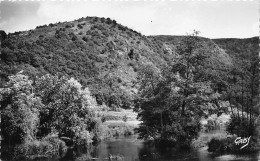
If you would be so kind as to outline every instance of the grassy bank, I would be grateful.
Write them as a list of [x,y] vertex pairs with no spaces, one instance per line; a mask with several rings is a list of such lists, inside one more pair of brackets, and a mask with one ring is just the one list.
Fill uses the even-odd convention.
[[225,130],[223,129],[219,129],[221,130],[215,130],[208,132],[201,132],[199,135],[198,139],[193,141],[192,146],[195,148],[200,148],[207,147],[208,142],[212,139],[214,138],[221,139],[227,138],[228,136]]
[[225,129],[226,129],[226,123],[229,121],[230,117],[229,115],[223,114],[218,117],[216,116],[218,115],[214,114],[212,115],[206,119],[201,119],[202,129],[199,135],[198,139],[194,140],[192,144],[193,147],[198,148],[207,147],[208,142],[212,139],[214,138],[219,139],[224,139],[228,137],[228,135]]
[[133,129],[137,128],[140,121],[137,120],[137,113],[136,113],[131,110],[128,110],[122,109],[119,111],[99,111],[98,115],[104,118],[103,121],[104,121],[102,125],[103,127],[102,132],[103,130],[102,135],[103,135],[101,139],[106,139],[119,136],[123,136],[132,135],[135,133]]

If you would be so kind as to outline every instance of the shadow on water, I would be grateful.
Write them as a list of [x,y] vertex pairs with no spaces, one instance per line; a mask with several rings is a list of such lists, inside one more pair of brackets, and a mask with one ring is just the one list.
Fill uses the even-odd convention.
[[93,146],[85,151],[77,154],[73,157],[69,159],[67,157],[60,160],[61,161],[83,161],[89,160],[102,161],[109,160],[109,156],[112,156],[111,161],[119,160],[126,161],[179,161],[183,160],[192,161],[245,161],[243,160],[250,161],[256,161],[260,159],[259,153],[257,153],[246,155],[231,155],[227,154],[223,155],[214,155],[208,152],[207,148],[193,149],[187,149],[183,150],[172,148],[156,148],[153,143],[140,140],[137,139],[137,136],[131,136],[127,137],[121,137],[107,141],[103,141],[95,146]]
[[85,147],[69,148],[66,155],[62,159],[46,158],[35,158],[34,161],[183,161],[244,161],[256,161],[260,160],[260,153],[257,153],[245,155],[233,155],[229,154],[221,155],[214,155],[208,152],[206,147],[198,149],[188,149],[182,150],[174,148],[159,148],[155,147],[153,143],[137,139],[137,136],[131,136],[127,137],[120,137],[113,139],[101,142],[94,146]]

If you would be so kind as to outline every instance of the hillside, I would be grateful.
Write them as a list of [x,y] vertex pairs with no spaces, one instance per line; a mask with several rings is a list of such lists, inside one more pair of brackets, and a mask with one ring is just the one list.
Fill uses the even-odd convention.
[[236,62],[242,65],[251,60],[251,59],[256,60],[258,60],[255,58],[259,57],[259,37],[251,37],[253,38],[241,39],[230,38],[228,39],[213,39],[214,42],[225,51],[228,55],[234,59],[236,59]]
[[[184,37],[172,36],[145,36],[108,18],[87,17],[72,21],[39,26],[32,30],[13,33],[7,35],[1,34],[1,40],[0,69],[1,87],[7,79],[7,76],[22,70],[31,77],[41,75],[47,73],[62,75],[66,75],[78,79],[84,85],[88,86],[92,92],[96,97],[98,104],[104,103],[110,107],[118,108],[119,106],[130,107],[133,99],[138,90],[136,81],[138,69],[144,64],[152,64],[155,68],[162,69],[165,65],[169,64],[176,55],[176,48],[179,42]],[[205,38],[200,38],[209,56],[207,60],[210,68],[210,72],[226,71],[234,63],[229,55],[237,52],[236,51],[222,40],[212,40]],[[243,40],[236,42],[239,44],[245,41]],[[254,40],[252,46],[256,45]],[[247,48],[251,48],[248,44]]]
[[[200,41],[202,41],[204,51],[206,52],[208,56],[209,56],[207,60],[210,65],[211,68],[221,70],[227,70],[231,65],[232,67],[233,62],[230,56],[212,40],[207,38],[199,37]],[[173,53],[176,49],[178,44],[184,37],[185,36],[172,36],[160,35],[158,36],[153,36],[153,38],[163,43],[163,46],[167,49],[172,51]]]

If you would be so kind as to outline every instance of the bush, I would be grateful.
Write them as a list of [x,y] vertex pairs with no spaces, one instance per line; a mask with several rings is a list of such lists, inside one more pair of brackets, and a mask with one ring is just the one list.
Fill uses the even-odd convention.
[[124,122],[127,122],[127,116],[125,114],[122,119]]
[[[55,152],[58,152],[60,153],[58,154],[63,156],[66,152],[67,151],[67,147],[64,141],[60,139],[57,137],[52,137],[51,134],[47,135],[46,137],[42,138],[42,141],[46,141],[51,144],[54,148],[55,150],[56,148]],[[57,150],[58,148],[58,151]]]
[[103,114],[101,117],[101,121],[103,124],[106,120],[106,118]]
[[22,159],[26,159],[26,160],[41,156],[42,157],[62,157],[66,153],[67,149],[65,142],[57,138],[52,137],[48,136],[49,137],[44,138],[41,140],[35,140],[31,142],[27,142],[23,144],[16,146],[14,150],[14,158],[18,160]]
[[85,35],[82,39],[83,41],[87,42],[88,40],[88,39]]
[[109,18],[107,18],[106,23],[109,24],[113,23],[113,21]]
[[204,125],[206,129],[205,128],[205,132],[208,132],[214,130],[220,129],[220,126],[218,122],[214,119],[209,119],[206,125]]
[[82,29],[84,27],[80,24],[77,25],[79,29]]
[[103,17],[100,19],[102,24],[103,23],[104,23],[106,19]]
[[50,27],[54,27],[56,25],[51,23],[49,25]]
[[218,153],[226,153],[224,152],[233,153],[237,153],[241,154],[246,153],[259,151],[259,145],[257,144],[257,140],[255,137],[251,137],[248,145],[241,149],[242,146],[246,144],[242,144],[236,145],[235,143],[236,137],[231,137],[233,138],[218,139],[214,138],[209,141],[211,142],[208,142],[208,150],[209,152]]
[[222,152],[226,150],[225,140],[219,140],[215,138],[214,138],[209,141],[211,142],[208,142],[208,151],[211,152]]
[[[252,120],[250,124],[249,122],[245,116],[242,118],[243,117],[238,117],[233,115],[230,120],[227,124],[226,127],[227,125],[226,129],[228,133],[233,135],[234,134],[241,137],[256,136],[256,125]],[[252,119],[253,120],[255,120],[254,116]]]
[[124,131],[124,136],[127,136],[135,134],[134,133],[134,129],[133,128],[129,126],[125,126]]
[[123,125],[113,126],[107,126],[109,127],[113,137],[123,136],[127,136],[135,134],[134,133],[134,127],[132,127],[128,125],[122,124]]
[[77,145],[87,145],[93,142],[92,138],[93,140],[93,135],[88,132],[90,131],[84,130],[82,131],[80,131],[80,133],[78,137],[76,138],[75,143]]

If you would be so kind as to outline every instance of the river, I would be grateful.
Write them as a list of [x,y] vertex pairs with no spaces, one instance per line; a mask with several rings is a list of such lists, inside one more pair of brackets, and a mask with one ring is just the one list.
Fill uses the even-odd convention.
[[121,156],[123,161],[179,161],[183,160],[192,161],[256,161],[260,160],[260,153],[256,153],[248,155],[226,155],[228,154],[217,156],[213,155],[207,151],[207,148],[193,149],[186,150],[164,149],[159,149],[149,143],[142,140],[138,140],[136,136],[130,136],[128,137],[121,137],[114,139],[103,141],[97,145],[92,148],[91,151],[85,154],[84,153],[79,156],[72,159],[64,158],[60,160],[65,161],[83,161],[90,160],[87,158],[95,158],[92,160],[100,161],[104,160],[108,160],[108,156],[111,154],[113,156]]

